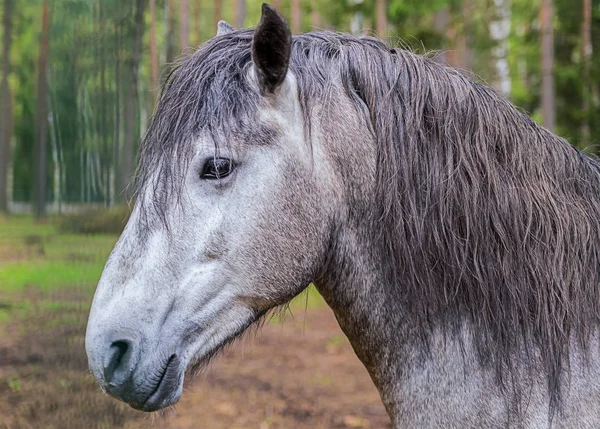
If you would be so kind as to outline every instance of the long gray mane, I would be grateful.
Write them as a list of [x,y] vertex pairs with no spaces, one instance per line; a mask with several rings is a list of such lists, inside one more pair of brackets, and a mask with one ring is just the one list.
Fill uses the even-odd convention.
[[[290,68],[297,78],[302,107],[308,123],[312,107],[326,103],[339,80],[377,141],[377,198],[382,258],[387,267],[388,284],[419,330],[425,346],[434,327],[452,334],[466,321],[474,327],[476,345],[482,364],[495,366],[500,383],[521,366],[509,357],[526,354],[537,345],[547,379],[552,405],[560,402],[561,371],[568,365],[570,339],[576,339],[585,350],[590,333],[599,323],[600,168],[597,162],[539,126],[494,91],[428,59],[401,50],[391,49],[379,40],[322,32],[294,36]],[[225,143],[228,132],[252,132],[250,125],[257,109],[260,95],[246,82],[251,62],[250,47],[253,31],[244,31],[214,38],[181,63],[167,80],[160,104],[143,143],[140,162],[140,190],[151,180],[159,180],[163,190],[155,195],[154,207],[164,211],[190,156],[190,142],[200,131],[208,131]]]

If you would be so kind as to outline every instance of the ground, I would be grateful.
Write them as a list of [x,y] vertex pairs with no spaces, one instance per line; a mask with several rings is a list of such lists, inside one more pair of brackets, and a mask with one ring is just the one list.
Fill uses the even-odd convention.
[[79,429],[112,428],[244,429],[299,428],[390,428],[389,420],[369,376],[354,354],[331,312],[314,291],[296,302],[284,318],[271,319],[258,331],[233,344],[193,381],[187,383],[182,399],[177,406],[158,415],[134,411],[124,404],[102,394],[88,371],[84,348],[84,331],[94,282],[116,236],[82,236],[58,234],[52,226],[33,226],[24,220],[3,229],[0,224],[0,429],[41,428]]

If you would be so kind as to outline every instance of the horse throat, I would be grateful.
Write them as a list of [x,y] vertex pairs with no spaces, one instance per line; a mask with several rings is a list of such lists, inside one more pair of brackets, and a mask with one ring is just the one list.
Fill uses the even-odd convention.
[[368,236],[359,231],[360,227],[355,229],[350,228],[336,237],[332,246],[329,264],[325,274],[315,283],[318,290],[333,311],[342,330],[348,338],[357,356],[366,368],[379,391],[383,402],[390,416],[396,415],[398,387],[408,358],[411,353],[411,346],[415,333],[413,327],[405,320],[406,312],[393,288],[386,284],[386,277],[376,248],[361,238]]

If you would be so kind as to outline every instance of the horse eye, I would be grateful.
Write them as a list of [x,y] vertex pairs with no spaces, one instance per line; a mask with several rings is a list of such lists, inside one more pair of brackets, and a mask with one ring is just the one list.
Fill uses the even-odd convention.
[[232,173],[233,169],[233,164],[231,160],[226,158],[212,158],[207,160],[203,167],[201,174],[201,178],[213,180],[214,179],[221,179],[226,177]]

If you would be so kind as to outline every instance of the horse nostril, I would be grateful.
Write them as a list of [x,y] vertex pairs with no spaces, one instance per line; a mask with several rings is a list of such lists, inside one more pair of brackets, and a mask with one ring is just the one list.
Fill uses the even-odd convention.
[[110,383],[112,380],[120,375],[126,375],[129,371],[130,362],[130,357],[132,353],[132,343],[128,340],[113,341],[110,347],[110,355],[108,363],[104,370],[104,377],[106,382]]

